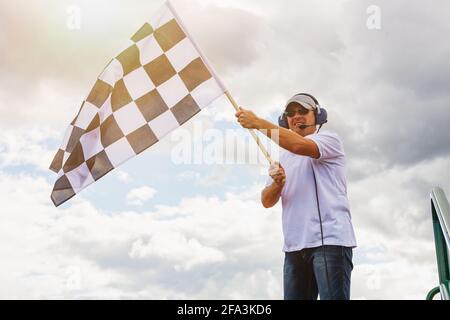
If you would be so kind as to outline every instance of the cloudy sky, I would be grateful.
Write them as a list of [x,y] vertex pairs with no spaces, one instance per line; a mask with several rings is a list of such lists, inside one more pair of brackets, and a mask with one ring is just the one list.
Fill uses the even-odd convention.
[[[47,169],[67,127],[101,71],[123,44],[162,4],[161,0],[131,1],[51,1],[47,0],[6,2],[1,0],[0,17],[0,298],[24,298],[257,299],[282,299],[282,263],[281,206],[266,210],[260,205],[259,195],[266,179],[267,165],[250,163],[180,163],[174,160],[174,148],[187,147],[194,155],[200,152],[194,145],[230,144],[224,140],[205,139],[204,132],[241,132],[238,148],[245,148],[247,133],[235,124],[233,107],[223,99],[219,99],[200,115],[154,147],[128,162],[59,208],[54,208],[49,196],[56,176]],[[275,121],[285,101],[296,92],[311,92],[329,110],[330,121],[327,127],[341,136],[346,151],[349,199],[359,247],[354,252],[352,299],[424,299],[428,290],[438,284],[430,211],[429,192],[438,184],[450,195],[450,66],[449,62],[450,2],[441,0],[424,5],[422,1],[373,1],[172,0],[185,23],[237,101],[262,116]]]

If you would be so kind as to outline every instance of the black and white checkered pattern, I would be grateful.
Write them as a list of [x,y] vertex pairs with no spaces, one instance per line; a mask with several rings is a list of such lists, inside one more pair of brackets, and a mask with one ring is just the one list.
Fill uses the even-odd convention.
[[111,61],[100,75],[90,93],[82,105],[78,114],[67,129],[63,142],[50,167],[58,176],[51,197],[57,207],[127,160],[144,151],[190,119],[213,101],[224,93],[225,89],[203,58],[196,45],[189,36],[170,5],[165,5],[151,21],[144,24],[132,37],[126,48]]

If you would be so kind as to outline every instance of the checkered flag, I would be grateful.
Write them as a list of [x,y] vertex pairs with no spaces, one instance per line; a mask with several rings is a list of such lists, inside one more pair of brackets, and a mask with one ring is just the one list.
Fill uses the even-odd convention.
[[156,15],[133,35],[127,47],[110,62],[100,75],[85,101],[83,102],[77,115],[68,128],[62,144],[54,158],[50,168],[58,174],[51,196],[53,203],[58,206],[71,198],[83,189],[126,161],[150,147],[176,128],[181,126],[226,91],[220,80],[213,71],[189,34],[169,2],[167,2]]

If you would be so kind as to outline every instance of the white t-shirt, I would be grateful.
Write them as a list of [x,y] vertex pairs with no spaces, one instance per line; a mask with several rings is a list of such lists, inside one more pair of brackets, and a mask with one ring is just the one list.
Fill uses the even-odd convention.
[[[342,143],[337,134],[326,131],[304,137],[312,140],[317,144],[320,154],[320,159],[315,159],[305,156],[300,156],[285,150],[280,154],[280,163],[286,171],[286,182],[281,193],[282,207],[282,226],[284,237],[284,243],[283,252],[289,252],[309,248],[317,247],[322,245],[320,223],[312,167],[315,172],[325,245],[338,245],[348,247],[356,247],[356,241],[351,219],[347,191],[345,172],[345,156]],[[270,176],[266,182],[267,187],[273,182]]]

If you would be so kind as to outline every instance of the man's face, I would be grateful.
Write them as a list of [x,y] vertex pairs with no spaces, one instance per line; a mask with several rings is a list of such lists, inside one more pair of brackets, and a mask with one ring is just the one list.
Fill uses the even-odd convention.
[[314,111],[305,108],[297,103],[291,103],[286,109],[288,123],[290,130],[294,131],[302,136],[306,136],[314,133],[317,127],[313,126],[309,127],[300,130],[299,125],[315,125],[315,116]]

